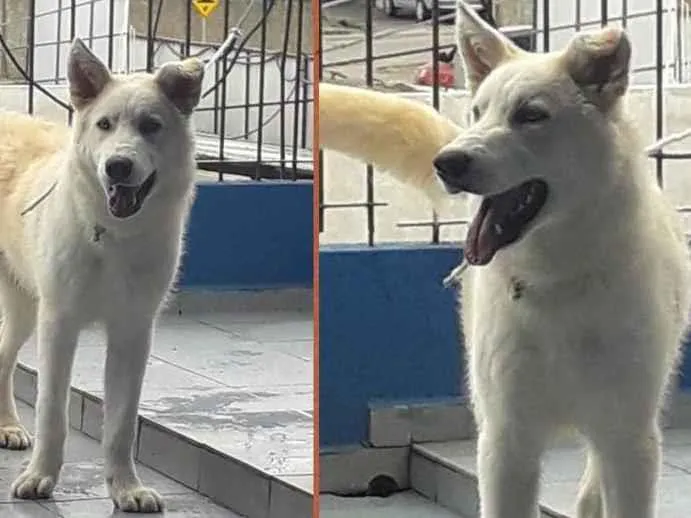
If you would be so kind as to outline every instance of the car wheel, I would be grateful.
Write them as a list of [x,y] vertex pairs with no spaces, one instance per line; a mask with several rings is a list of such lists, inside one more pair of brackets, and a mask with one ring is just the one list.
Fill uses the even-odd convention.
[[416,4],[415,13],[416,21],[421,22],[427,20],[430,16],[429,10],[424,4],[423,0],[417,0]]
[[394,0],[384,0],[384,10],[385,14],[391,17],[396,16],[397,12],[397,9],[394,3]]

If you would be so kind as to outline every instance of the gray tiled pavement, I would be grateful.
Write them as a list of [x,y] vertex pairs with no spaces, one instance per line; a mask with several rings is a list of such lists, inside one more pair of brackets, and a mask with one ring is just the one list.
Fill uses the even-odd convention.
[[[662,518],[686,518],[691,515],[691,438],[691,429],[672,429],[665,432],[662,472],[658,490],[657,517]],[[574,509],[580,477],[585,465],[585,457],[582,447],[576,441],[564,440],[548,451],[543,460],[543,475],[541,487],[540,502],[550,510],[565,516],[575,516]],[[438,480],[440,471],[445,473],[444,477],[449,478],[454,473],[476,473],[475,454],[475,443],[471,441],[452,441],[452,442],[418,445],[414,448],[431,461],[436,468]],[[444,504],[454,506],[453,495],[447,495],[443,498],[452,498]],[[442,502],[441,491],[437,490],[437,499]],[[361,514],[357,518],[370,518],[369,515]],[[445,484],[437,480],[437,488]],[[465,518],[474,518],[471,514]]]
[[[116,516],[133,516],[129,514],[115,512],[111,500],[107,498],[103,478],[103,464],[100,444],[79,432],[70,429],[64,466],[59,483],[51,500],[27,501],[12,499],[9,493],[10,484],[28,461],[31,450],[23,452],[0,450],[0,518],[96,518]],[[164,496],[166,508],[165,513],[161,515],[170,518],[241,518],[240,516],[215,504],[206,498],[150,469],[140,465],[138,471],[144,483],[151,486]],[[29,430],[33,430],[34,410],[21,402],[18,406],[21,418]]]
[[[311,490],[312,478],[313,404],[312,381],[312,314],[306,311],[256,311],[202,313],[180,316],[167,314],[162,317],[154,341],[154,345],[145,380],[140,408],[141,414],[160,424],[300,487]],[[89,329],[82,334],[75,362],[73,385],[97,396],[103,396],[104,335],[97,329]],[[20,362],[36,367],[36,348],[33,340],[21,351]]]
[[371,497],[363,498],[347,498],[328,495],[320,495],[320,518],[458,518],[458,516],[434,504],[413,492],[405,492],[386,498]]

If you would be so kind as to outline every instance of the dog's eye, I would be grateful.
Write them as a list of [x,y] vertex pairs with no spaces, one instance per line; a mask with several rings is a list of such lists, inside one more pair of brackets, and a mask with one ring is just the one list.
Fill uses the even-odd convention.
[[162,126],[161,122],[155,119],[151,118],[146,118],[141,121],[139,125],[139,129],[142,134],[146,135],[150,135],[155,133],[159,131]]
[[517,109],[513,116],[514,123],[519,124],[527,124],[540,122],[547,119],[551,116],[543,107],[532,104],[525,104]]
[[107,117],[103,117],[98,120],[96,124],[98,128],[104,131],[109,131],[112,127],[112,125],[110,121]]

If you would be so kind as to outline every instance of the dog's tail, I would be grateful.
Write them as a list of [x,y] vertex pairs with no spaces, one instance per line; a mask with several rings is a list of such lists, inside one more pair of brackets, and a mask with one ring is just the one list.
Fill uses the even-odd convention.
[[439,150],[457,136],[460,130],[458,126],[425,104],[390,94],[365,89],[325,83],[321,83],[319,89],[319,136],[321,148],[334,150],[375,166],[390,173],[393,177],[424,191],[434,202],[438,202],[443,190],[434,175],[433,159]]

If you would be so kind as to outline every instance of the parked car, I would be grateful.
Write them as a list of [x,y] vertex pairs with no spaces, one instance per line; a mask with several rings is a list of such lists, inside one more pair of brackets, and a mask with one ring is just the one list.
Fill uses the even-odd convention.
[[[376,0],[375,6],[384,12],[389,16],[393,17],[402,14],[409,14],[414,12],[416,20],[421,21],[427,20],[431,16],[432,4],[432,0]],[[447,14],[455,12],[457,0],[438,0],[439,10],[440,14]]]

